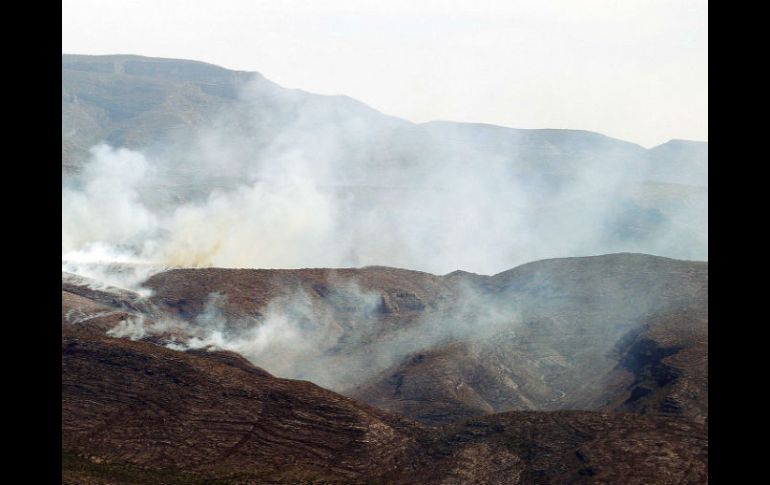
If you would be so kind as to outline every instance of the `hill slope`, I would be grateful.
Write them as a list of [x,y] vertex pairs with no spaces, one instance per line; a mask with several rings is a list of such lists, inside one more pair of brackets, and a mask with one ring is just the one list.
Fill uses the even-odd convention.
[[200,347],[215,345],[239,352],[277,376],[307,379],[370,404],[435,425],[496,412],[518,410],[599,409],[682,415],[702,422],[708,416],[708,263],[680,261],[638,254],[617,254],[594,257],[537,261],[491,277],[458,272],[443,276],[390,268],[278,270],[180,269],[158,272],[144,284],[154,292],[147,300],[124,290],[95,290],[68,277],[63,289],[68,297],[65,323],[100,332],[118,327],[117,335],[161,343]]
[[443,430],[428,430],[407,421],[370,408],[306,382],[278,379],[231,354],[174,351],[148,343],[83,335],[72,329],[65,331],[62,346],[62,405],[63,483],[93,484],[98,483],[202,483],[245,484],[270,483],[476,483],[481,484],[568,483],[703,483],[706,475],[707,443],[704,427],[675,418],[578,412],[546,413],[508,413],[465,423]]

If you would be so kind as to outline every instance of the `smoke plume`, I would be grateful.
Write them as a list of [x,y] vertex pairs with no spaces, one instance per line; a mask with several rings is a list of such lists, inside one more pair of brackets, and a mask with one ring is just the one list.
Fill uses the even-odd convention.
[[314,96],[255,81],[242,90],[239,104],[198,130],[169,137],[166,143],[140,152],[101,144],[93,148],[80,176],[66,180],[62,193],[62,260],[69,262],[80,260],[128,261],[156,266],[285,268],[384,265],[444,273],[457,269],[489,274],[542,258],[634,251],[687,259],[707,259],[707,193],[704,187],[662,184],[651,175],[657,172],[642,159],[631,160],[615,146],[591,137],[558,163],[521,153],[525,142],[497,127],[435,123],[416,125],[382,115],[347,98]]

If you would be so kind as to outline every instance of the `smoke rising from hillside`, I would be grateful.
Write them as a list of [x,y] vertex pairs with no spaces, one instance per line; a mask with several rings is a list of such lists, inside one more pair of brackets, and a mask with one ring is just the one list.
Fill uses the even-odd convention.
[[[309,380],[337,392],[349,391],[396,366],[409,366],[410,359],[443,352],[445,356],[458,355],[463,359],[470,356],[482,366],[510,366],[510,359],[519,359],[520,372],[586,373],[582,387],[605,385],[601,379],[615,363],[608,357],[622,336],[647,322],[655,313],[681,309],[681,293],[669,293],[663,302],[659,288],[652,298],[641,294],[629,281],[639,282],[640,276],[623,271],[606,272],[602,282],[585,285],[574,281],[561,286],[547,270],[517,280],[528,281],[529,288],[509,290],[500,282],[489,288],[462,275],[449,277],[431,290],[430,300],[419,300],[408,291],[366,286],[360,276],[347,277],[331,271],[321,283],[292,278],[276,281],[273,295],[258,309],[243,307],[243,289],[255,288],[249,284],[212,291],[199,309],[186,308],[179,316],[168,307],[145,300],[144,309],[114,326],[107,335],[136,340],[149,338],[176,350],[201,349],[234,351],[278,377]],[[231,295],[237,302],[228,302]],[[600,374],[591,375],[591,368]]]
[[241,92],[241,103],[196,132],[179,135],[143,153],[97,145],[79,178],[66,181],[62,194],[62,260],[104,257],[171,266],[281,268],[382,265],[412,268],[440,274],[459,269],[490,274],[536,259],[626,251],[636,251],[688,259],[707,259],[707,195],[700,193],[671,201],[640,184],[651,169],[638,160],[628,160],[599,143],[564,163],[571,166],[538,165],[538,160],[519,156],[520,144],[500,144],[487,127],[474,127],[468,132],[439,124],[415,125],[383,116],[348,99],[320,97],[253,82]]
[[383,324],[383,301],[380,292],[362,289],[356,279],[337,278],[333,276],[328,280],[330,292],[322,298],[313,297],[302,288],[287,289],[284,295],[272,298],[258,316],[229,315],[227,295],[217,292],[209,294],[202,310],[187,320],[176,317],[150,305],[151,313],[139,313],[122,321],[106,332],[109,336],[134,340],[159,337],[169,348],[177,350],[201,349],[234,351],[278,377],[309,380],[324,387],[340,391],[360,384],[385,369],[397,364],[410,355],[456,342],[483,342],[487,339],[513,336],[518,324],[518,314],[515,307],[493,299],[471,285],[460,283],[445,304],[419,312],[414,320],[404,319],[395,327]]

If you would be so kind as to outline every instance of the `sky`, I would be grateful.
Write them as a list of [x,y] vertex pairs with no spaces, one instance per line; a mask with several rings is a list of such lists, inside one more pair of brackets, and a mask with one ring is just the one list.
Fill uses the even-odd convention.
[[258,72],[282,86],[323,94],[343,94],[361,101],[382,112],[417,122],[440,120],[489,123],[517,128],[568,128],[594,131],[650,147],[674,139],[708,140],[708,0],[326,0],[322,1],[266,0],[62,0],[62,52],[73,54],[127,54],[199,60],[238,70]]

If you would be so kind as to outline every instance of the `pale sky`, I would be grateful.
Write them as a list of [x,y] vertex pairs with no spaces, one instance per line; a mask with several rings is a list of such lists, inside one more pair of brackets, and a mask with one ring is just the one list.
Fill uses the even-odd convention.
[[489,123],[518,128],[568,128],[594,131],[650,147],[675,138],[707,140],[708,85],[707,0],[272,0],[62,0],[62,52],[78,54],[127,54],[200,60],[232,69],[258,72],[281,85],[322,94],[344,94],[357,99],[382,112],[414,121],[446,120]]

